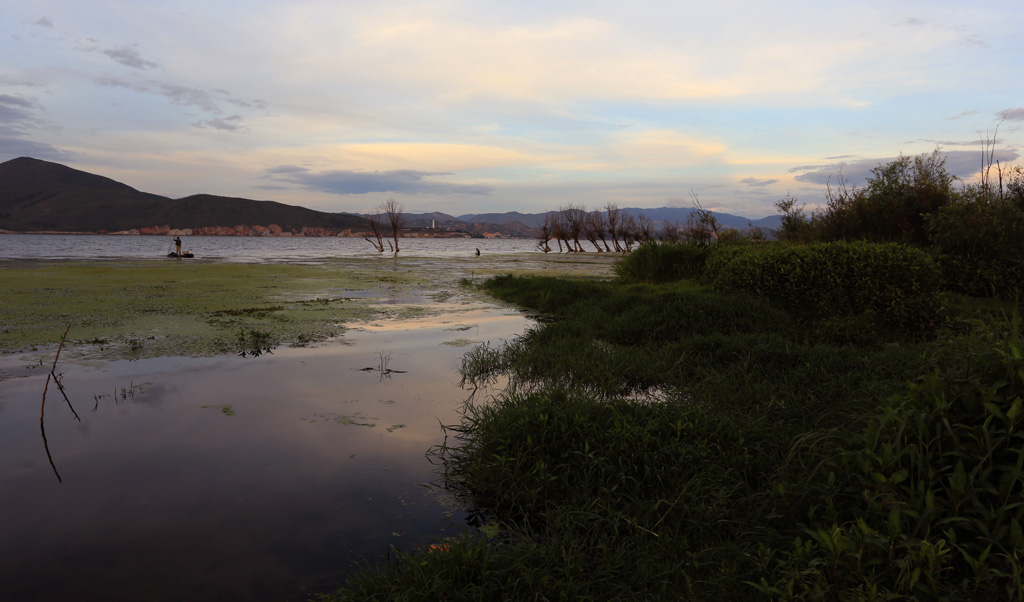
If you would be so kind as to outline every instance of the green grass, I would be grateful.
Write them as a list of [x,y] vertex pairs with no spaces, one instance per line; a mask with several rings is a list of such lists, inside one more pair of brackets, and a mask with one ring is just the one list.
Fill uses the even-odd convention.
[[[445,483],[473,512],[482,534],[449,541],[444,549],[396,551],[389,562],[358,573],[329,600],[719,600],[1024,599],[1017,571],[1024,544],[1013,538],[1024,522],[1020,480],[1023,436],[1015,430],[1021,391],[1021,345],[1005,303],[946,297],[947,316],[930,341],[892,340],[855,319],[795,317],[769,302],[742,295],[717,293],[688,280],[655,285],[502,275],[483,284],[489,293],[538,313],[540,325],[500,347],[481,346],[466,354],[461,371],[467,386],[506,376],[511,386],[491,401],[467,404],[461,423],[450,426],[446,445],[431,452],[442,461]],[[958,453],[936,452],[917,462],[916,481],[900,476],[907,463],[937,442],[946,439],[944,450],[966,449],[958,438],[995,442],[996,463],[957,464]],[[964,395],[966,385],[989,414],[932,410],[935,400]],[[959,502],[977,499],[966,516],[934,500],[952,487]],[[909,425],[921,430],[917,444],[902,437]],[[962,375],[950,383],[930,375]]]

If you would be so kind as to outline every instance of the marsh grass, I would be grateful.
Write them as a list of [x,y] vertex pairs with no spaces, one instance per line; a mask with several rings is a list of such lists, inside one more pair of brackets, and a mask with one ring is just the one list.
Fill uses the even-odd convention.
[[[0,353],[10,353],[60,339],[60,327],[72,318],[75,324],[68,338],[67,361],[83,356],[111,359],[133,359],[177,355],[212,355],[240,351],[233,346],[239,331],[271,332],[276,345],[307,345],[337,337],[344,332],[343,322],[370,318],[378,313],[370,299],[351,299],[338,290],[372,290],[379,284],[378,266],[354,261],[339,265],[230,264],[200,263],[185,265],[146,261],[128,262],[40,262],[5,271],[4,285],[0,290]],[[407,288],[421,284],[421,277],[401,271],[387,274],[393,286]]]
[[328,600],[502,599],[507,600],[799,600],[1022,599],[1019,558],[1024,554],[1022,483],[1021,341],[1007,304],[950,297],[948,318],[929,343],[906,338],[897,344],[857,320],[795,316],[766,301],[708,290],[691,281],[658,285],[576,281],[505,275],[482,285],[492,294],[544,316],[537,327],[500,346],[482,345],[466,354],[460,371],[467,386],[509,377],[511,386],[492,400],[467,402],[461,422],[448,427],[447,443],[431,451],[443,469],[443,481],[472,511],[482,533],[446,542],[442,548],[395,551],[388,562],[358,573]]

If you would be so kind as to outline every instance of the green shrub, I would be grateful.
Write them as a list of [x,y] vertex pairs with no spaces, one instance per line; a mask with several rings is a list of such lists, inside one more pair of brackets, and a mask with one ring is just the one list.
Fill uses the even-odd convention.
[[708,257],[714,249],[711,245],[691,241],[679,242],[662,242],[653,241],[644,243],[616,263],[613,270],[622,282],[642,282],[657,283],[685,279],[695,279],[702,275]]
[[920,333],[938,325],[941,305],[938,295],[941,278],[939,269],[927,254],[919,250],[894,244],[844,243],[825,243],[799,246],[779,245],[740,247],[716,252],[708,261],[708,272],[716,290],[733,293],[743,292],[781,303],[784,307],[815,317],[830,317],[866,314],[874,315],[885,326],[912,333]]

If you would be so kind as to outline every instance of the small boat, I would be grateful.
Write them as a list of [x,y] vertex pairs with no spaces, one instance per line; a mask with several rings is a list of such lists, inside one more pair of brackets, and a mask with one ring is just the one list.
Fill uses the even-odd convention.
[[[193,258],[194,254],[190,252],[185,252],[180,255],[180,258]],[[167,258],[179,258],[179,255],[177,253],[173,251],[167,254]]]

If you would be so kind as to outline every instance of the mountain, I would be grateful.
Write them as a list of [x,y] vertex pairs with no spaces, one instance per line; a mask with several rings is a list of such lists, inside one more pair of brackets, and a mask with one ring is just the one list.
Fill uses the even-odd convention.
[[178,230],[191,229],[195,233],[223,234],[288,233],[336,234],[349,229],[365,230],[366,219],[352,214],[321,212],[276,202],[223,197],[203,194],[174,199],[139,191],[125,184],[59,164],[26,157],[21,157],[0,164],[0,230],[19,232],[46,231],[79,232],[111,232],[135,230],[163,233],[169,229]]
[[[78,170],[56,163],[25,157],[0,163],[0,231],[23,232],[55,231],[96,233],[134,231],[146,234],[165,234],[172,230],[191,230],[193,235],[263,235],[300,234],[318,236],[345,234],[359,235],[367,230],[367,215],[322,212],[277,202],[199,194],[179,199],[173,199],[140,191],[112,179]],[[424,235],[454,231],[491,236],[533,237],[547,214],[553,212],[526,214],[518,212],[471,214],[456,216],[438,212],[404,215],[406,228],[423,230]],[[644,214],[651,218],[659,230],[664,222],[685,224],[693,208],[662,208],[655,209],[623,208],[622,212],[634,215]],[[724,227],[746,229],[752,225],[767,229],[777,229],[780,223],[779,215],[754,220],[724,213],[714,213]]]
[[507,212],[504,213],[468,214],[459,216],[458,219],[470,223],[487,223],[503,225],[515,222],[531,228],[538,228],[543,222],[545,213],[537,214],[525,214],[517,212]]
[[[527,214],[516,212],[459,215],[457,219],[472,223],[482,223],[503,224],[518,223],[530,228],[538,228],[542,224],[547,213],[557,213],[557,210],[545,213]],[[630,214],[636,217],[643,213],[651,218],[659,228],[665,222],[677,222],[681,224],[685,224],[690,214],[695,210],[691,207],[663,207],[661,208],[621,208],[622,213]],[[781,217],[776,215],[755,219],[718,212],[712,212],[721,226],[741,230],[748,229],[752,226],[775,230],[781,226]]]

